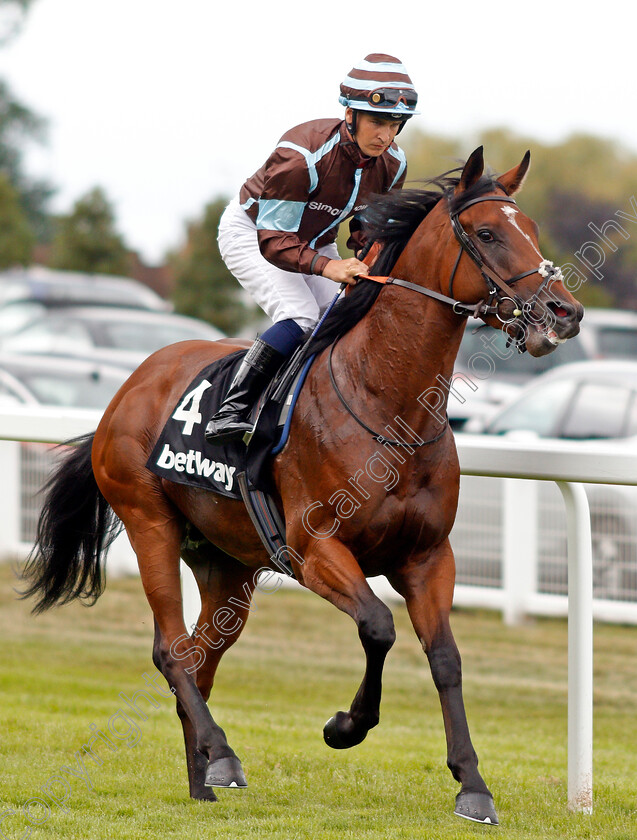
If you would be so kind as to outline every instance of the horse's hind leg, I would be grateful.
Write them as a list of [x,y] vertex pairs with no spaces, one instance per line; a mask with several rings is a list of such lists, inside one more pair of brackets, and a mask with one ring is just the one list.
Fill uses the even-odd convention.
[[[238,638],[248,617],[250,600],[254,587],[254,570],[248,568],[207,542],[203,547],[197,547],[197,554],[188,554],[183,557],[192,570],[198,583],[202,604],[201,612],[192,634],[193,641],[200,650],[200,664],[196,672],[197,687],[205,702],[209,698],[217,668],[222,655]],[[191,798],[216,800],[211,786],[240,788],[248,786],[239,760],[236,756],[221,756],[210,761],[197,747],[196,732],[182,704],[178,702],[177,711],[183,727]]]
[[352,617],[357,624],[359,635],[366,657],[366,669],[363,679],[348,712],[339,711],[324,726],[324,738],[327,744],[336,749],[348,748],[359,744],[379,721],[383,666],[387,654],[395,640],[395,630],[391,611],[372,591],[355,559],[346,547],[334,540],[325,540],[307,551],[300,574],[303,584]]
[[[192,728],[190,733],[191,755],[196,750],[204,756],[208,767],[221,759],[228,759],[235,766],[239,763],[222,730],[215,722],[197,685],[195,673],[204,663],[206,652],[190,638],[184,623],[180,581],[179,562],[182,533],[182,517],[167,500],[152,494],[145,494],[135,505],[131,503],[125,507],[121,501],[114,509],[125,523],[129,537],[137,556],[142,582],[156,621],[156,629],[153,660],[178,700],[181,718],[186,715]],[[194,784],[195,798],[214,800],[215,796],[198,784]]]
[[454,559],[450,544],[446,541],[433,553],[429,553],[426,558],[411,558],[401,570],[389,576],[390,582],[405,599],[412,623],[428,658],[433,679],[440,697],[447,743],[447,763],[455,779],[461,783],[461,789],[456,798],[455,812],[458,816],[488,824],[498,824],[492,796],[478,770],[478,759],[470,738],[462,694],[461,659],[449,623],[455,576]]

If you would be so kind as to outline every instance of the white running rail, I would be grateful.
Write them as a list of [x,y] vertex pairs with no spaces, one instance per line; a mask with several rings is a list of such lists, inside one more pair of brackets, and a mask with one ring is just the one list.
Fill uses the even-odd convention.
[[[582,483],[637,485],[637,455],[602,442],[579,442],[459,435],[456,437],[462,474],[556,481],[565,500],[567,514],[569,587],[568,610],[568,806],[572,811],[592,814],[592,798],[593,620],[592,554],[589,507]],[[0,411],[0,440],[57,443],[94,430],[101,416],[100,412],[36,407],[27,409],[4,406]],[[523,607],[524,593],[518,593],[518,603],[506,604],[506,591],[498,590],[502,608],[512,621]],[[505,581],[515,575],[505,570]]]

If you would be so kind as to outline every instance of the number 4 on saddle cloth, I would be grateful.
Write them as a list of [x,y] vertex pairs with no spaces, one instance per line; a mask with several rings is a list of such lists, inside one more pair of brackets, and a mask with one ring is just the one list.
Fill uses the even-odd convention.
[[285,552],[280,550],[285,546],[284,528],[275,505],[270,495],[271,485],[269,466],[271,458],[283,448],[288,436],[294,406],[314,356],[299,364],[299,355],[293,357],[270,385],[252,410],[251,421],[256,425],[248,443],[237,441],[213,447],[206,443],[204,435],[207,419],[216,413],[246,352],[242,350],[228,355],[201,370],[182,395],[162,431],[146,465],[149,470],[161,477],[174,482],[205,489],[230,498],[243,500],[253,523],[270,556],[281,558],[276,562],[287,574],[292,574]]

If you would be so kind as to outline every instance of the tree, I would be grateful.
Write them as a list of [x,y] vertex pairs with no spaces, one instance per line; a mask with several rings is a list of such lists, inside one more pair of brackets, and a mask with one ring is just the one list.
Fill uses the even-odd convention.
[[25,13],[34,0],[0,0],[0,46],[3,46],[13,38],[19,30],[23,22]]
[[76,202],[70,215],[59,217],[56,222],[56,231],[53,239],[50,265],[54,268],[96,273],[123,275],[128,273],[130,264],[129,252],[122,238],[115,230],[114,214],[106,195],[100,188],[96,187]]
[[28,265],[31,255],[35,239],[20,204],[18,195],[6,176],[0,173],[0,269],[9,268],[17,264]]
[[[54,190],[48,182],[30,178],[23,172],[23,156],[26,145],[32,141],[43,142],[45,130],[45,121],[16,99],[6,83],[0,79],[0,172],[4,174],[17,192],[21,206],[31,226],[40,240],[46,240],[50,234],[49,221],[46,206]],[[0,0],[0,48],[14,37],[23,21],[24,15],[32,0]]]
[[175,279],[173,301],[178,312],[207,320],[228,334],[234,334],[254,317],[255,309],[243,303],[241,288],[222,260],[217,243],[217,230],[220,218],[227,203],[225,198],[220,197],[206,205],[202,220],[187,223],[186,242],[179,252],[169,255],[169,260]]

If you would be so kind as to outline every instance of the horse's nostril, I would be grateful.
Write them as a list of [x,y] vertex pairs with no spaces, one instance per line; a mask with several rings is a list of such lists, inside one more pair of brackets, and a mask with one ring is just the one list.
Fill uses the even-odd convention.
[[554,314],[558,317],[563,318],[561,317],[566,317],[569,315],[569,311],[565,308],[561,306],[555,306],[554,310]]

